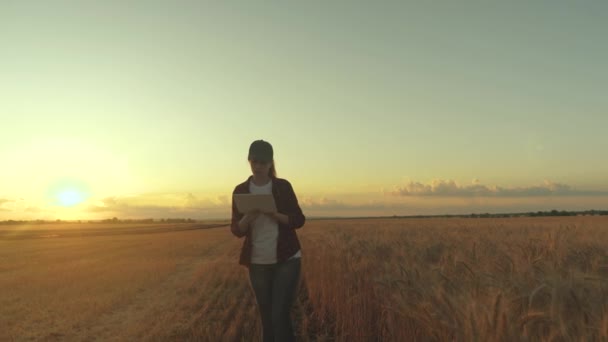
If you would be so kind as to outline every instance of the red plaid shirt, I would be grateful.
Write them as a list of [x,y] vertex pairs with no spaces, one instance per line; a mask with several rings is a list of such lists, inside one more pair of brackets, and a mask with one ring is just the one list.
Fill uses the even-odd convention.
[[[277,244],[277,257],[279,263],[286,260],[300,250],[300,243],[295,230],[302,227],[305,223],[305,219],[292,186],[287,180],[279,178],[272,178],[272,193],[277,207],[277,211],[288,216],[288,224],[279,223],[279,232]],[[251,229],[248,229],[246,233],[241,232],[238,225],[244,214],[239,213],[233,199],[232,204],[231,233],[240,238],[246,236],[240,254],[239,264],[249,267],[251,263],[252,242]],[[250,193],[249,188],[249,183],[254,176],[250,176],[247,180],[235,187],[233,194]]]

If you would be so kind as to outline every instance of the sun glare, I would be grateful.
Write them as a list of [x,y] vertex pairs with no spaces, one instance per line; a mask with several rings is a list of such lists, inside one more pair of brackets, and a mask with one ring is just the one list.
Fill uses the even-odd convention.
[[57,198],[59,204],[63,206],[68,207],[74,206],[83,202],[85,198],[84,194],[74,189],[67,189],[58,193]]
[[88,200],[91,194],[88,186],[86,183],[75,177],[65,177],[56,180],[50,184],[47,191],[47,195],[51,205],[63,207],[74,207]]

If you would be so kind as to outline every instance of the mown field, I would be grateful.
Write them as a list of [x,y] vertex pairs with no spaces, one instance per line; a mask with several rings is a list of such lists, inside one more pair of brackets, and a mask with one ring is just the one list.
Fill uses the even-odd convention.
[[[302,273],[297,300],[292,312],[299,341],[608,341],[608,217],[584,216],[555,218],[310,220],[298,233],[303,247]],[[233,236],[227,226],[214,228],[173,225],[161,227],[125,227],[118,235],[117,226],[109,226],[96,233],[86,223],[77,228],[73,225],[47,227],[44,233],[33,232],[35,227],[3,226],[0,230],[0,340],[124,341],[151,340],[259,341],[261,326],[246,269],[237,263],[242,240]]]

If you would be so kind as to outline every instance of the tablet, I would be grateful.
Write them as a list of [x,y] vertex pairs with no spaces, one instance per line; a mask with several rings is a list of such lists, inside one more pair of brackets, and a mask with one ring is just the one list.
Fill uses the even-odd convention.
[[244,214],[252,210],[257,209],[263,212],[272,212],[277,210],[273,195],[271,194],[233,194],[233,200],[235,203],[239,212]]

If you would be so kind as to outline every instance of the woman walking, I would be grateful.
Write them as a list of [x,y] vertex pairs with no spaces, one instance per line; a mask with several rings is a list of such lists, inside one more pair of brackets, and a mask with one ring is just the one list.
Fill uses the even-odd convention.
[[291,184],[287,180],[276,177],[272,145],[265,140],[256,140],[250,145],[248,159],[252,173],[246,181],[236,186],[232,194],[252,193],[257,194],[272,194],[276,204],[277,212],[259,212],[239,213],[233,199],[232,210],[231,232],[238,237],[245,237],[240,256],[239,264],[248,267],[250,283],[255,295],[262,323],[264,342],[276,341],[281,342],[295,340],[290,310],[295,298],[301,270],[301,255],[300,244],[295,229],[301,228],[306,221]]

